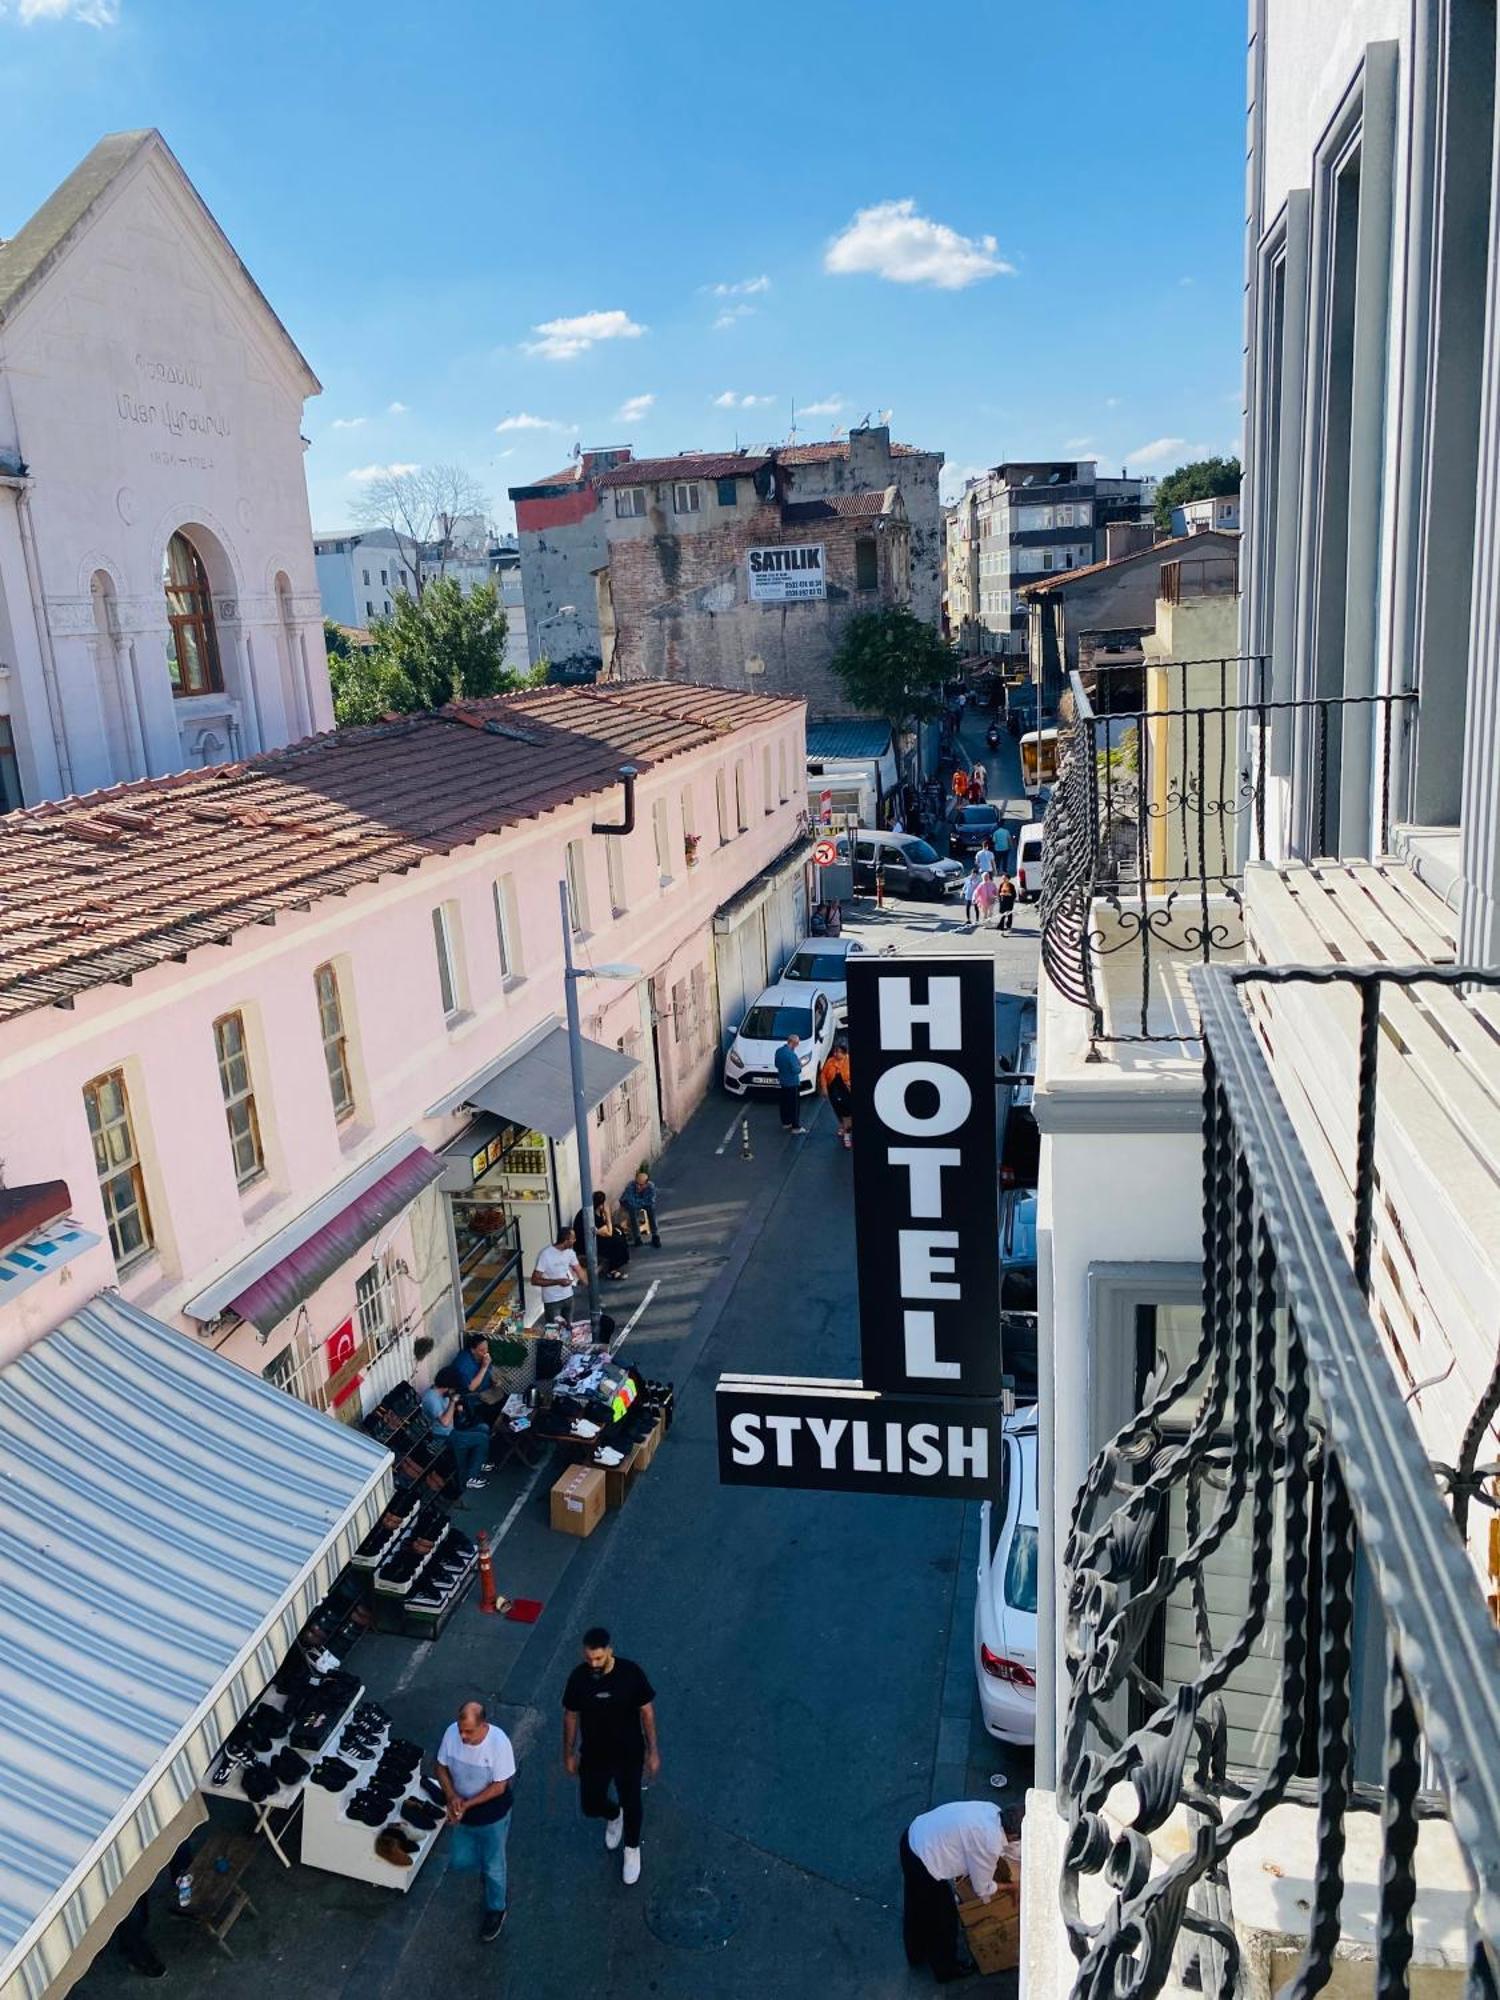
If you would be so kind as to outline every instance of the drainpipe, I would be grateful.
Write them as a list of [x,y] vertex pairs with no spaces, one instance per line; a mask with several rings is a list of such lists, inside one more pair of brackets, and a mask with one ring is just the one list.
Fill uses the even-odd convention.
[[17,516],[34,622],[42,658],[43,682],[63,795],[71,795],[75,789],[54,650],[47,621],[30,506],[30,481],[8,480],[16,493]]

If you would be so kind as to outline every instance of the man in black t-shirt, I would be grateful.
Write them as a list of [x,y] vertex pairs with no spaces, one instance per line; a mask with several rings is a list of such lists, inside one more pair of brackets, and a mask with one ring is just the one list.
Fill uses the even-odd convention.
[[605,1846],[612,1851],[624,1843],[622,1878],[627,1885],[637,1882],[641,1873],[642,1775],[656,1777],[660,1768],[652,1684],[637,1663],[615,1655],[608,1630],[595,1626],[583,1634],[583,1662],[571,1672],[563,1694],[563,1752],[565,1771],[580,1778],[580,1800],[584,1816],[606,1819]]

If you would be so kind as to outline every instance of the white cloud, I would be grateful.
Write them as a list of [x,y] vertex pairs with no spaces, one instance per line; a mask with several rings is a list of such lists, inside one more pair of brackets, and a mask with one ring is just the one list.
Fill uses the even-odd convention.
[[360,416],[349,419],[341,418],[333,420],[330,428],[334,430],[353,430],[364,426],[368,421],[366,417]]
[[773,395],[738,394],[732,391],[726,391],[711,400],[715,407],[730,409],[746,409],[773,404],[777,400]]
[[1117,396],[1111,396],[1104,399],[1104,407],[1112,409],[1118,407],[1122,400]]
[[819,401],[801,406],[800,415],[809,417],[814,416],[838,416],[847,406],[845,399],[838,396],[831,396]]
[[523,411],[500,421],[495,427],[497,434],[521,431],[546,431],[567,429],[566,425],[556,421],[544,419],[527,412]]
[[998,255],[994,236],[967,237],[918,213],[913,199],[881,202],[857,212],[851,224],[829,243],[824,260],[825,270],[837,274],[871,273],[894,282],[928,284],[943,289],[961,289],[981,279],[1014,272],[1014,267]]
[[1195,285],[1195,279],[1191,276],[1186,275],[1179,278],[1177,283],[1180,288],[1189,288]]
[[1209,446],[1199,443],[1191,443],[1182,437],[1167,436],[1151,440],[1125,455],[1126,464],[1152,465],[1172,458],[1181,462],[1209,455]]
[[638,423],[645,418],[654,405],[656,399],[654,394],[649,392],[626,398],[616,413],[616,420],[628,424]]
[[742,303],[727,308],[718,314],[713,323],[713,330],[728,330],[744,318],[753,315],[755,309]]
[[[119,17],[118,0],[20,0],[16,10],[23,25],[32,25],[39,21],[74,19],[92,27],[101,28],[115,25]],[[0,14],[7,10],[0,3]]]
[[523,352],[551,360],[571,359],[587,351],[596,343],[609,340],[641,337],[647,329],[629,318],[623,310],[613,309],[560,318],[534,325],[533,330],[541,338],[523,344]]
[[1095,441],[1089,436],[1078,436],[1063,440],[1063,448],[1068,450],[1083,451],[1092,447]]
[[516,447],[512,446],[496,454],[496,457],[501,460],[506,459],[515,454]]
[[409,406],[398,400],[387,405],[387,414],[394,416],[400,416],[408,413]]
[[398,477],[420,471],[420,465],[416,463],[394,462],[385,464],[372,464],[349,471],[346,475],[348,479],[362,483],[368,483],[378,479]]
[[762,275],[742,281],[717,283],[708,288],[714,296],[723,298],[764,293],[770,289],[771,282],[768,276]]

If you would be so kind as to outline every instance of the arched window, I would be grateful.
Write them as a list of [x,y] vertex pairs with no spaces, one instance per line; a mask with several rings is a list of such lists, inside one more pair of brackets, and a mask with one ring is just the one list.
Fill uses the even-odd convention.
[[173,533],[165,552],[163,582],[169,617],[168,665],[174,694],[180,698],[224,689],[208,578],[198,551],[183,533]]

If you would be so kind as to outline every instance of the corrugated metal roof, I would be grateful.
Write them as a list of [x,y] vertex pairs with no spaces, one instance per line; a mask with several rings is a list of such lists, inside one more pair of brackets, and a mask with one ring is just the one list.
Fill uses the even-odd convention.
[[203,1779],[227,1727],[261,1692],[331,1579],[369,1529],[389,1489],[390,1456],[383,1446],[304,1405],[111,1294],[102,1294],[0,1372],[0,1853],[0,1987],[14,1976],[21,1992],[46,1990],[114,1887]]
[[889,725],[881,720],[856,720],[809,722],[806,732],[808,758],[823,760],[847,758],[862,760],[880,758],[890,746],[891,734]]
[[80,991],[139,974],[209,943],[228,943],[240,929],[387,876],[573,802],[612,791],[623,761],[642,770],[797,709],[798,702],[691,684],[613,684],[546,688],[328,734],[243,762],[147,780],[0,816],[0,1019],[71,1000]]

